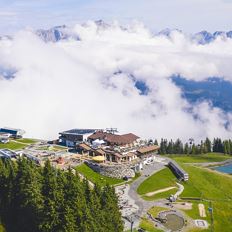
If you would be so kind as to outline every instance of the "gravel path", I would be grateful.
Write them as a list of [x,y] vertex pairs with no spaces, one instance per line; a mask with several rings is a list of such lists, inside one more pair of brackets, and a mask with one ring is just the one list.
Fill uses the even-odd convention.
[[128,194],[135,202],[139,207],[139,209],[137,213],[138,216],[141,216],[146,213],[148,209],[152,207],[154,204],[154,202],[152,201],[146,201],[141,198],[137,193],[137,189],[141,183],[151,175],[161,170],[166,167],[162,164],[158,163],[152,163],[154,164],[146,165],[144,168],[142,175],[131,184],[130,187]]
[[184,190],[184,186],[178,183],[176,183],[178,186],[178,191],[174,194],[174,198],[177,199],[178,199],[178,198]]
[[145,196],[152,196],[156,194],[168,191],[177,188],[175,187],[169,187],[162,189],[151,192],[145,194]]
[[[165,163],[164,163],[155,162],[148,165],[144,165],[143,169],[142,174],[140,177],[130,184],[131,185],[125,184],[126,185],[116,187],[116,192],[120,192],[120,196],[119,198],[121,203],[119,203],[123,206],[122,213],[122,214],[124,218],[125,225],[125,229],[130,229],[131,223],[130,221],[133,221],[133,228],[138,228],[142,216],[146,215],[148,210],[154,206],[165,207],[167,207],[166,203],[170,202],[169,201],[165,199],[157,201],[146,201],[140,197],[137,193],[137,189],[141,183],[147,179],[148,177],[161,170],[165,168]],[[183,192],[184,188],[182,185],[178,184],[179,189],[177,193],[175,194],[178,196]]]
[[165,203],[169,201],[165,200],[162,200],[158,202],[150,201],[146,201],[141,198],[137,193],[137,189],[141,183],[151,175],[165,168],[164,164],[155,162],[156,163],[148,164],[150,165],[145,165],[141,176],[137,179],[131,184],[127,186],[128,190],[124,191],[125,193],[122,197],[124,200],[130,202],[131,208],[131,216],[127,211],[125,214],[125,210],[123,213],[124,215],[127,214],[128,220],[124,220],[125,222],[125,229],[129,229],[131,224],[130,224],[129,220],[131,220],[132,219],[134,223],[133,225],[134,229],[135,227],[139,227],[140,220],[142,216],[146,214],[149,209],[154,206],[164,206]]

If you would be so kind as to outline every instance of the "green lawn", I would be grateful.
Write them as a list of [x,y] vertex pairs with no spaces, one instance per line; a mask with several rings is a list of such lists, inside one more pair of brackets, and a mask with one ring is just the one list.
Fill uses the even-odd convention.
[[37,142],[37,140],[26,138],[21,138],[23,139],[18,139],[14,140],[14,139],[11,140],[7,143],[6,144],[0,143],[0,149],[4,149],[5,147],[5,149],[16,150],[22,149],[30,145],[31,144],[33,144]]
[[185,163],[199,163],[216,162],[221,162],[226,160],[232,158],[232,156],[225,155],[220,153],[207,153],[209,154],[197,155],[171,155],[168,157],[172,158],[178,162]]
[[68,148],[68,147],[56,145],[53,145],[53,150],[58,150],[56,151],[61,150],[67,150]]
[[177,192],[177,188],[173,189],[163,192],[159,193],[158,193],[152,196],[148,196],[142,195],[142,197],[143,199],[148,201],[152,201],[160,199],[166,199],[171,196],[170,195],[174,194],[173,195]]
[[55,145],[50,146],[52,145],[43,145],[45,146],[41,146],[37,147],[37,150],[44,150],[48,151],[46,150],[54,151],[58,151],[67,150],[68,148],[63,146]]
[[[207,210],[209,206],[209,203],[204,201],[205,202],[201,201],[195,201],[193,202],[192,203],[192,209],[190,210],[183,210],[187,215],[193,219],[200,219],[200,218],[204,220],[208,220],[206,221],[210,222],[210,216],[208,210]],[[206,216],[205,218],[201,218],[199,212],[198,204],[201,204],[199,203],[204,204],[206,211]]]
[[76,167],[76,170],[80,173],[84,175],[87,179],[94,183],[96,183],[100,185],[101,186],[103,186],[107,184],[112,185],[118,184],[123,182],[125,182],[121,179],[112,178],[101,175],[96,172],[95,172],[85,164],[83,164],[81,165]]
[[21,139],[17,139],[16,142],[18,141],[23,143],[32,144],[36,143],[37,141],[38,140],[27,138],[23,138]]
[[[182,197],[201,197],[204,199],[212,200],[213,211],[214,221],[214,231],[232,232],[232,179],[228,174],[228,176],[211,171],[204,168],[194,166],[186,164],[182,164],[180,163],[184,170],[189,173],[190,177],[189,181],[184,184],[185,189],[181,196]],[[196,210],[191,212],[189,212],[195,219],[196,215]],[[210,203],[206,202],[204,203],[206,206]]]
[[[182,166],[187,173],[188,171],[190,178],[189,176],[189,181],[187,181],[184,185],[185,189],[182,195],[180,196],[187,197],[198,197],[200,192],[201,197],[203,198],[215,200],[221,199],[219,200],[232,200],[232,179],[228,174],[228,178],[226,175],[215,173],[217,172],[210,171],[204,168],[194,166],[185,164],[182,164]],[[193,192],[192,189],[193,189],[197,190]]]
[[14,142],[15,141],[10,141],[9,143],[5,144],[0,143],[0,149],[6,149],[17,150],[22,149],[28,146],[28,145],[23,144]]
[[153,216],[153,218],[157,217],[160,212],[167,210],[170,210],[167,208],[161,207],[156,206],[152,207],[148,212]]
[[142,218],[140,223],[139,227],[149,232],[159,232],[163,231],[156,228],[155,227],[152,221],[151,221],[146,218]]
[[175,182],[176,178],[170,170],[169,168],[165,168],[160,171],[154,174],[148,178],[139,186],[137,190],[138,194],[143,195],[147,193],[151,192],[165,188],[169,187],[176,186]]
[[[214,231],[232,232],[232,178],[230,175],[222,174],[213,171],[202,167],[190,164],[184,164],[188,163],[217,162],[222,161],[232,157],[230,156],[226,156],[222,154],[205,154],[207,155],[189,156],[168,156],[173,158],[182,166],[185,171],[189,173],[189,181],[186,182],[182,182],[185,188],[183,194],[182,192],[181,197],[198,198],[204,199],[203,204],[205,204],[206,210],[208,210],[209,200],[211,200],[213,209],[214,227]],[[153,175],[143,182],[139,187],[137,191],[140,195],[160,189],[172,186],[175,186],[175,178],[171,171],[167,167],[159,172]],[[185,211],[187,215],[188,215],[194,219],[200,218],[197,204],[200,202],[192,200],[191,201],[193,204],[193,209],[189,211]],[[211,227],[207,230],[202,230],[194,229],[191,231],[210,231]],[[206,220],[210,222],[209,214],[207,214]],[[142,222],[146,224],[146,221]]]
[[206,229],[202,230],[204,229],[197,228],[193,228],[193,229],[188,230],[188,232],[211,232],[210,228]]

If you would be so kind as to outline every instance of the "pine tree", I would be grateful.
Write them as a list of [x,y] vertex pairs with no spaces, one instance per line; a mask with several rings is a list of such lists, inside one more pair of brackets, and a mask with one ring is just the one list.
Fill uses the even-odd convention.
[[192,155],[196,155],[197,153],[197,149],[195,145],[196,144],[193,144],[191,149],[191,153]]
[[73,173],[70,168],[67,172],[60,171],[53,168],[48,160],[44,168],[38,167],[32,162],[26,159],[19,159],[16,163],[9,160],[4,161],[0,158],[0,216],[3,222],[6,227],[7,231],[14,232],[22,231],[27,232],[105,232],[109,232],[113,231],[122,232],[123,228],[120,211],[118,210],[117,197],[113,188],[109,186],[104,187],[103,189],[96,185],[93,189],[90,188],[87,181],[81,181],[78,175]]
[[187,154],[188,155],[190,151],[188,150],[190,150],[189,147],[188,143],[185,143],[184,150],[184,154]]
[[114,191],[115,190],[108,185],[104,188],[104,189],[102,197],[102,207],[104,210],[105,226],[105,228],[104,226],[106,232],[116,232],[123,231],[123,226],[121,218],[121,215],[118,208],[117,201],[117,197]]
[[34,232],[39,231],[39,227],[38,218],[42,209],[43,201],[41,191],[42,187],[40,181],[41,177],[36,168],[34,163],[25,159],[23,159],[18,161],[18,172],[15,181],[16,192],[14,202],[15,213],[17,214],[18,227],[15,227],[17,231],[19,227],[24,232],[33,230]]
[[209,138],[206,138],[205,142],[206,152],[206,153],[210,153],[212,150],[211,146],[212,146],[211,142]]
[[56,188],[57,190],[56,172],[51,166],[50,162],[48,161],[47,161],[43,170],[43,183],[42,192],[44,200],[44,205],[43,209],[42,220],[40,224],[40,227],[41,231],[46,232],[55,232],[55,230],[56,226],[60,223],[59,220],[59,215],[57,211],[57,205],[56,207],[57,199],[57,195]]
[[173,149],[174,145],[172,140],[170,141],[169,141],[167,149],[167,153],[169,154],[173,154],[174,152],[174,147]]
[[159,145],[157,139],[155,139],[154,144],[155,145],[159,146],[157,145]]

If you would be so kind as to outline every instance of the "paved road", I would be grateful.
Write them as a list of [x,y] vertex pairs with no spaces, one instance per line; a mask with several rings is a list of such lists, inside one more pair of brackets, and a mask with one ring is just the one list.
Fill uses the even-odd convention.
[[139,209],[137,213],[138,216],[141,216],[146,213],[148,209],[152,207],[154,204],[154,202],[152,201],[146,201],[141,198],[137,193],[137,189],[141,183],[151,175],[161,170],[166,167],[163,164],[159,163],[152,163],[154,164],[146,165],[144,167],[143,174],[130,185],[129,194],[129,195],[135,202],[139,207]]
[[[165,168],[164,164],[155,162],[156,163],[148,164],[150,165],[145,165],[141,176],[137,179],[130,185],[128,193],[128,197],[130,197],[138,207],[138,211],[135,213],[135,217],[133,219],[134,223],[134,227],[139,227],[140,217],[141,217],[146,214],[149,209],[153,206],[164,206],[164,202],[165,203],[168,201],[166,200],[162,200],[158,202],[150,201],[146,201],[141,198],[137,193],[137,189],[141,183],[151,175]],[[130,224],[128,223],[126,223],[126,227],[128,228]]]

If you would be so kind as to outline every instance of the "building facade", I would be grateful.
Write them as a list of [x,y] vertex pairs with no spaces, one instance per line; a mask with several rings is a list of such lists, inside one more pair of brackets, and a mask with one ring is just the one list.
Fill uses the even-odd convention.
[[10,137],[15,138],[22,138],[23,134],[25,134],[25,131],[21,129],[8,128],[4,127],[5,128],[0,128],[0,133],[3,134],[10,134]]
[[75,147],[76,145],[76,144],[87,141],[87,138],[92,134],[98,130],[96,129],[72,129],[67,131],[61,132],[59,134],[59,143],[62,145],[70,147]]

